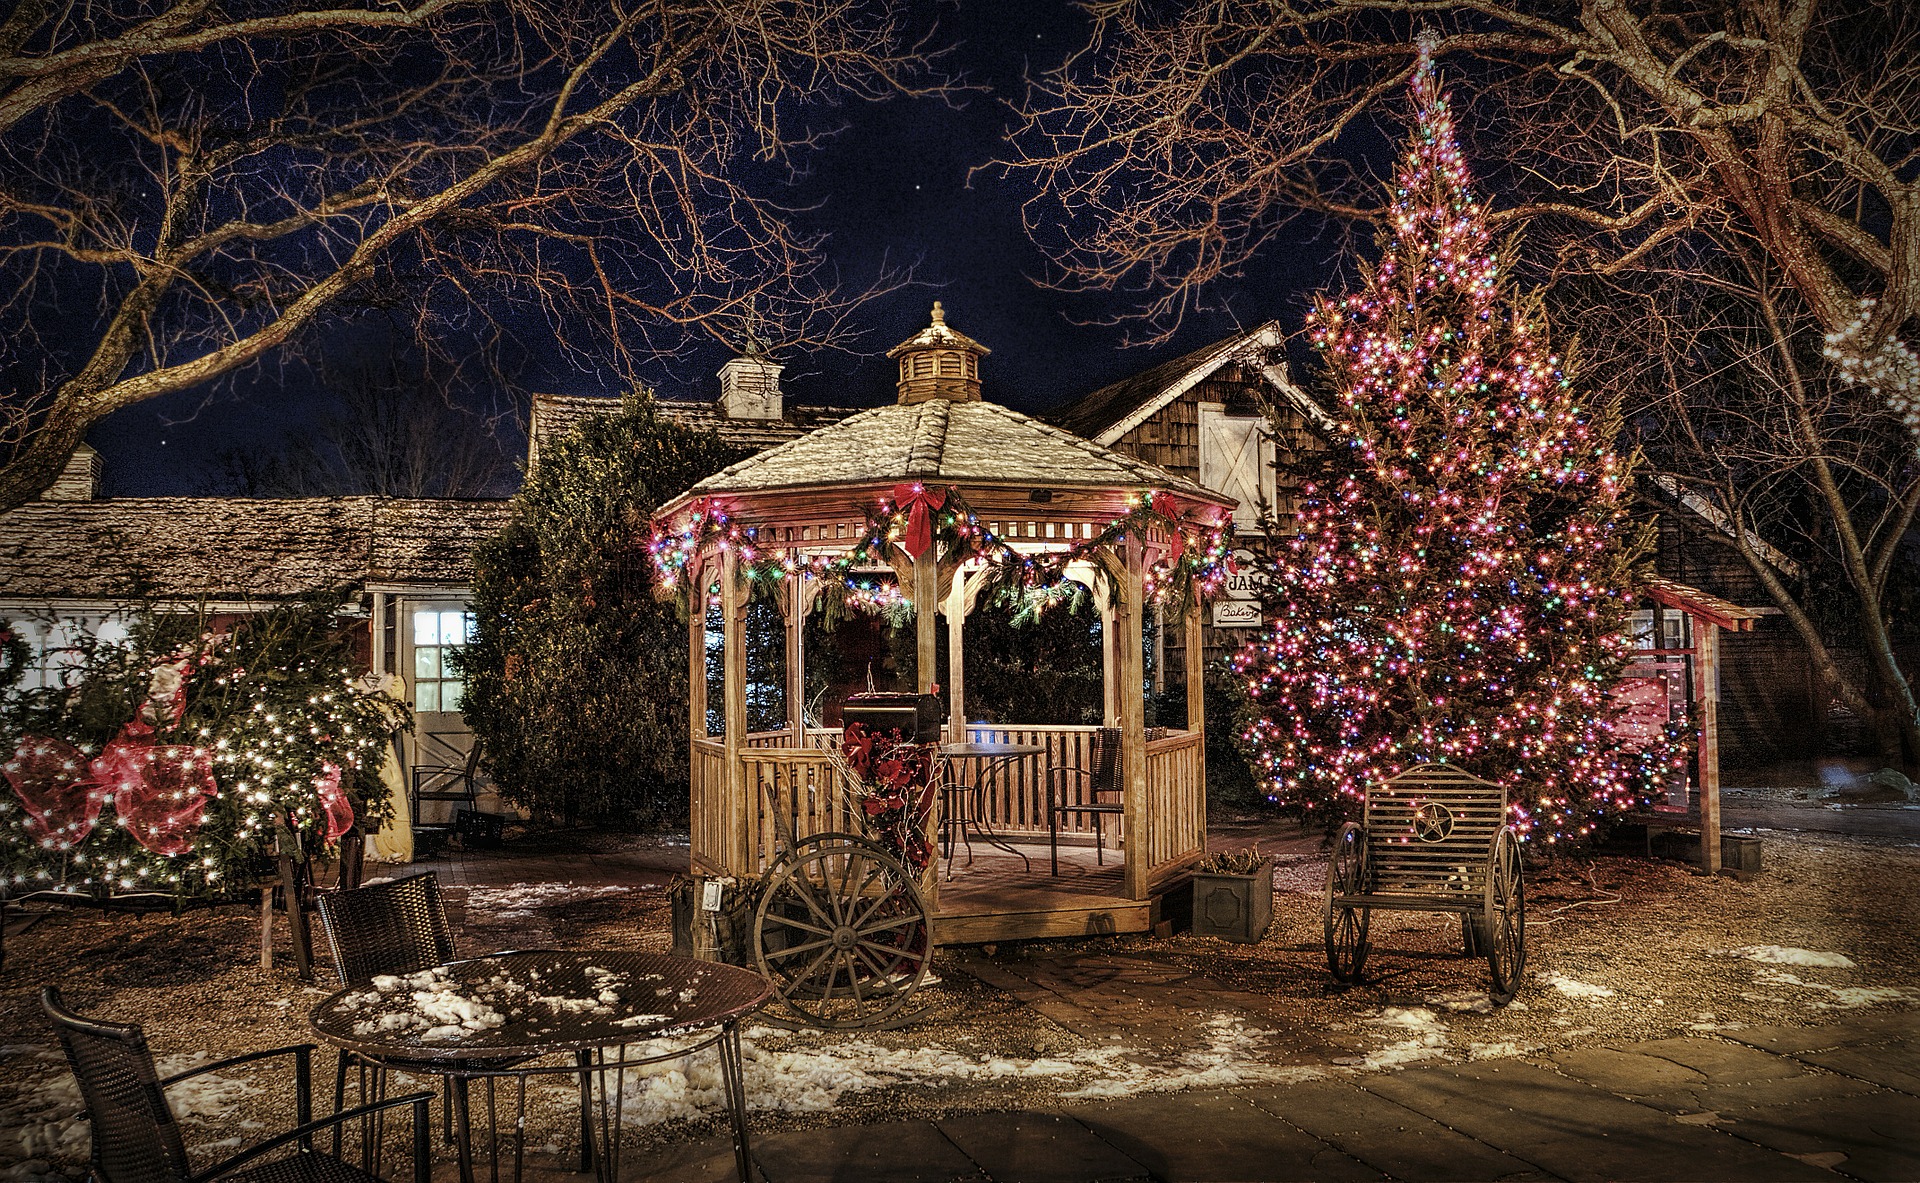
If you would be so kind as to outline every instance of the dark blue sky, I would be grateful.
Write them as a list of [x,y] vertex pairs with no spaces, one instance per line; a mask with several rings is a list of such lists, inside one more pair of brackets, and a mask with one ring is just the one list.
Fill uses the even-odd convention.
[[[1169,357],[1274,317],[1294,328],[1304,309],[1304,294],[1327,283],[1334,273],[1328,239],[1271,249],[1237,286],[1212,293],[1218,309],[1191,316],[1174,342],[1154,348],[1124,348],[1128,327],[1096,323],[1127,306],[1125,298],[1069,297],[1036,285],[1044,261],[1020,228],[1020,183],[983,173],[968,187],[968,169],[998,155],[1009,117],[1003,101],[1022,94],[1024,73],[1050,68],[1085,39],[1085,17],[1058,0],[1020,4],[965,0],[936,10],[943,39],[957,46],[950,64],[987,91],[972,93],[958,108],[936,100],[900,101],[844,108],[848,128],[815,157],[810,173],[785,200],[809,208],[801,223],[831,234],[828,258],[850,284],[870,279],[884,262],[913,265],[921,284],[872,302],[864,311],[867,356],[783,357],[790,401],[871,405],[892,399],[893,367],[883,352],[925,324],[932,300],[943,300],[951,324],[993,349],[981,373],[987,398],[1037,413]],[[222,394],[203,408],[203,394],[156,400],[122,412],[96,427],[88,438],[106,458],[108,492],[124,496],[205,491],[222,449],[271,449],[328,410],[308,379],[269,370],[235,394]],[[714,373],[726,355],[717,346],[649,376],[666,398],[710,399],[718,392]],[[620,382],[556,368],[527,375],[529,386],[562,393],[615,395]],[[523,448],[517,427],[503,423],[503,447],[514,456]],[[494,396],[473,392],[477,405]]]

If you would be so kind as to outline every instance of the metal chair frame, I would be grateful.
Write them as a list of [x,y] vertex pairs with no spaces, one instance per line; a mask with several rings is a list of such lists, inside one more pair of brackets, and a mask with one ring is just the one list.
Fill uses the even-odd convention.
[[[383,1100],[312,1119],[310,1060],[315,1044],[291,1045],[228,1058],[159,1078],[142,1028],[136,1024],[116,1024],[84,1017],[66,1008],[56,987],[46,986],[41,993],[42,1007],[54,1026],[80,1089],[92,1128],[91,1173],[97,1183],[196,1183],[232,1175],[282,1183],[304,1180],[372,1180],[372,1146],[363,1141],[359,1171],[338,1156],[339,1130],[343,1125],[407,1106],[413,1110],[413,1182],[429,1183],[428,1091]],[[193,1172],[164,1091],[168,1085],[219,1070],[284,1056],[295,1059],[295,1127],[244,1149],[201,1172]],[[299,1148],[293,1157],[240,1171],[265,1155],[294,1145]],[[335,1154],[314,1150],[313,1136],[330,1128],[335,1131]]]
[[[1124,787],[1120,779],[1121,731],[1117,728],[1102,728],[1094,734],[1088,766],[1061,766],[1050,769],[1048,776],[1048,801],[1051,874],[1058,877],[1058,852],[1059,818],[1068,815],[1093,815],[1097,865],[1104,866],[1104,832],[1101,816],[1123,816],[1124,800],[1103,801],[1098,798],[1104,793],[1123,793]],[[1077,778],[1081,786],[1077,798],[1065,798],[1066,782]]]

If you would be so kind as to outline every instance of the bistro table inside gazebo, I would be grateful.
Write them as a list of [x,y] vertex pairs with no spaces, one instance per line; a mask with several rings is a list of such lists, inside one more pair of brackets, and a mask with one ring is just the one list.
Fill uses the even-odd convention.
[[[656,567],[690,597],[691,871],[697,880],[758,877],[777,854],[773,807],[790,813],[796,836],[860,828],[827,750],[838,732],[806,726],[795,706],[805,701],[804,626],[821,590],[879,566],[896,572],[901,594],[916,606],[916,682],[923,693],[939,683],[947,699],[946,741],[1039,746],[1052,767],[1086,764],[1096,727],[969,724],[964,685],[965,619],[991,587],[1074,580],[1088,587],[1102,617],[1106,723],[1121,733],[1120,866],[1071,879],[966,873],[943,885],[938,858],[921,881],[936,914],[936,939],[945,944],[1149,929],[1161,895],[1204,853],[1206,830],[1202,608],[1222,580],[1232,502],[1177,475],[981,398],[978,367],[987,349],[948,326],[937,302],[930,325],[889,353],[899,361],[898,399],[765,451],[705,479],[656,513],[651,547]],[[787,724],[773,732],[747,732],[746,611],[757,596],[776,603],[785,621]],[[1155,601],[1183,618],[1186,727],[1148,740],[1142,629]],[[1046,788],[1037,772],[1002,777],[972,804],[978,818],[1001,838],[1045,843],[1049,827]],[[706,604],[720,607],[725,654],[719,735],[708,734]],[[936,669],[941,616],[949,637],[946,676]],[[1075,818],[1066,827],[1090,831],[1098,819]]]

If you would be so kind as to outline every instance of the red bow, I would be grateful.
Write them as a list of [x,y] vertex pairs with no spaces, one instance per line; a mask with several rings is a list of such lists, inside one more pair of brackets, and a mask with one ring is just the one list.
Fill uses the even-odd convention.
[[170,856],[188,852],[200,828],[207,802],[219,794],[210,755],[189,745],[151,745],[127,740],[128,728],[91,763],[92,774],[103,790],[112,792],[117,817],[136,841],[155,854]]
[[34,839],[48,849],[68,849],[84,841],[93,829],[106,795],[92,783],[85,755],[72,745],[57,739],[31,735],[23,737],[10,758],[0,768],[0,773],[21,800],[28,815],[25,828]]
[[909,557],[917,558],[929,548],[933,539],[931,513],[945,504],[946,489],[935,490],[917,483],[895,486],[894,500],[897,507],[909,511],[908,527],[903,540]]
[[1171,550],[1170,563],[1177,567],[1184,555],[1185,543],[1184,533],[1185,523],[1177,501],[1169,494],[1163,491],[1156,491],[1151,495],[1149,506],[1153,513],[1167,519]]
[[353,807],[341,787],[342,771],[338,766],[328,763],[323,766],[323,774],[315,779],[313,783],[318,792],[325,819],[325,841],[330,844],[335,842],[353,826],[355,818]]

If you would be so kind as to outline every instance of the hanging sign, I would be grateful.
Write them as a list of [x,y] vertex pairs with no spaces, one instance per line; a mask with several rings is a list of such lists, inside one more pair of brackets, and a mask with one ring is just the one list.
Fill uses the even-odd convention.
[[1253,552],[1245,548],[1235,548],[1219,595],[1212,605],[1212,622],[1215,627],[1232,628],[1256,627],[1260,624],[1259,599],[1268,581],[1268,575],[1259,565]]

